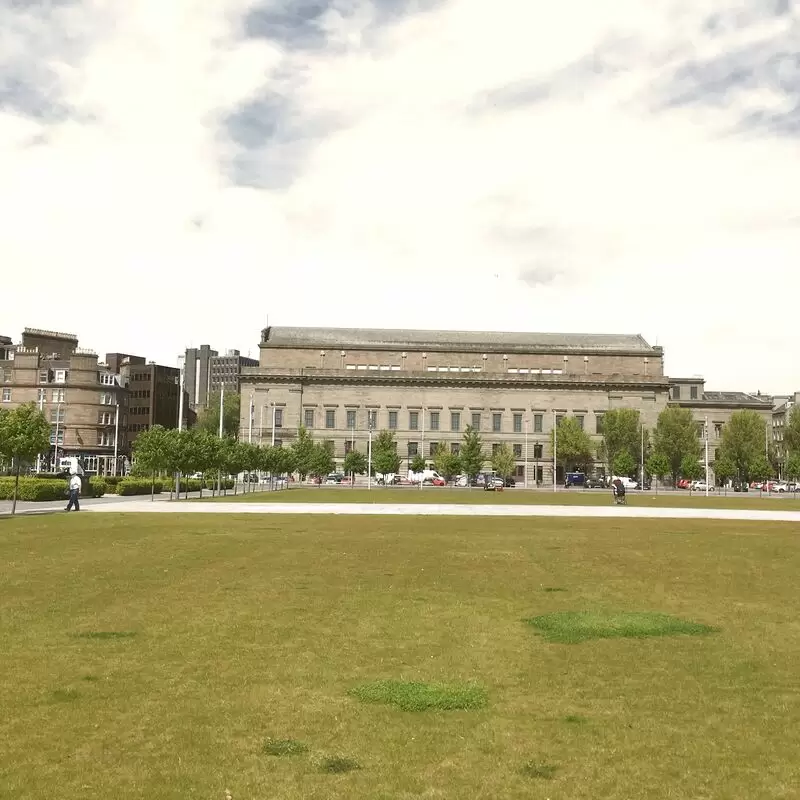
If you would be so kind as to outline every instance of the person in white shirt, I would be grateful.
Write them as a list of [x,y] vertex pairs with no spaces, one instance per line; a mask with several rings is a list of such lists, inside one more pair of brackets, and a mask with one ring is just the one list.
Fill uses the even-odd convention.
[[71,476],[69,483],[69,500],[65,510],[68,512],[74,508],[75,511],[80,511],[80,507],[79,498],[82,486],[80,476],[76,474]]

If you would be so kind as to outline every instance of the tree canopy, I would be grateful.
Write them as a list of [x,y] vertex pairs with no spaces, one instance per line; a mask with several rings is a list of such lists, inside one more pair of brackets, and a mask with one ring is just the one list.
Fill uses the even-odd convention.
[[587,469],[593,459],[593,444],[590,437],[574,417],[565,417],[558,426],[556,430],[551,431],[550,438],[551,448],[555,447],[556,461],[566,470],[572,467]]
[[[733,412],[729,422],[723,427],[720,456],[728,460],[734,467],[736,476],[745,481],[765,477],[762,460],[768,464],[766,441],[765,420],[758,412],[748,409]],[[771,474],[772,470],[771,465],[767,471]],[[756,476],[756,472],[762,473]]]
[[[654,439],[654,451],[665,457],[669,463],[673,484],[677,482],[678,478],[682,473],[681,466],[686,458],[696,463],[700,456],[702,448],[697,433],[697,426],[689,409],[677,407],[668,407],[661,412],[658,418]],[[689,474],[683,476],[689,478]]]
[[384,475],[397,473],[400,467],[401,460],[397,450],[397,444],[393,432],[386,430],[382,430],[373,438],[372,447],[372,467],[374,472]]
[[434,469],[447,480],[451,480],[459,471],[461,467],[459,455],[452,452],[450,444],[446,442],[440,442],[434,454]]
[[20,471],[22,464],[31,464],[39,454],[48,450],[50,446],[50,426],[44,414],[32,402],[9,410],[3,410],[0,414],[0,456],[14,468],[15,482],[12,500],[12,516],[16,511]]
[[493,452],[491,461],[494,472],[504,479],[509,477],[513,474],[516,463],[513,453],[507,444],[503,443],[497,448]]
[[[638,410],[624,408],[607,411],[603,418],[603,440],[605,455],[614,474],[621,475],[631,475],[635,470],[640,459],[642,435],[640,414]],[[629,459],[622,462],[626,467],[632,460],[632,466],[626,470],[622,470],[614,466],[621,454],[627,454]]]
[[482,470],[484,462],[483,445],[481,437],[479,433],[469,425],[465,430],[459,456],[461,469],[468,477],[471,482]]
[[[223,435],[238,438],[240,423],[240,417],[241,399],[239,393],[225,391],[223,401]],[[199,415],[195,428],[215,436],[219,435],[220,392],[214,392],[208,396],[208,406]]]

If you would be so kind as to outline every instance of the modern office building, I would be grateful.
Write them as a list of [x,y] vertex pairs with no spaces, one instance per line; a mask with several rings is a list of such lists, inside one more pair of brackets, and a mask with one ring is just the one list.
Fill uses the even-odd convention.
[[370,428],[394,431],[404,470],[417,452],[429,459],[442,441],[457,452],[467,425],[481,432],[486,453],[506,442],[516,456],[518,477],[547,482],[552,481],[551,431],[563,416],[572,414],[596,442],[601,440],[603,415],[612,408],[638,409],[647,428],[653,427],[669,396],[670,380],[664,376],[662,348],[649,345],[640,335],[573,334],[271,327],[262,330],[259,366],[241,369],[241,438],[270,443],[289,444],[302,424],[318,439],[331,441],[338,459],[354,446],[365,453]]
[[227,350],[225,355],[213,357],[210,362],[210,379],[209,384],[211,393],[218,393],[223,385],[226,392],[238,393],[240,389],[240,375],[243,367],[256,367],[260,362],[256,359],[242,356],[238,350]]
[[51,422],[51,449],[41,455],[39,469],[55,471],[61,457],[78,456],[89,473],[110,474],[119,469],[125,453],[125,429],[127,422],[128,392],[121,376],[99,362],[96,352],[78,348],[78,338],[71,334],[25,328],[20,345],[10,345],[5,339],[0,351],[0,407],[9,408],[30,402],[35,402]]
[[185,351],[185,384],[188,394],[190,407],[197,411],[207,407],[209,395],[219,392],[223,385],[228,392],[239,392],[240,388],[239,376],[243,367],[251,367],[258,366],[258,360],[242,356],[238,350],[229,350],[223,355],[219,355],[218,351],[211,349],[209,345],[201,345],[201,348],[190,348]]
[[119,373],[128,389],[129,397],[128,417],[125,436],[127,446],[131,446],[139,433],[157,425],[167,428],[174,428],[178,426],[180,388],[180,370],[176,367],[159,365],[140,356],[117,353],[106,354],[106,362],[111,370]]

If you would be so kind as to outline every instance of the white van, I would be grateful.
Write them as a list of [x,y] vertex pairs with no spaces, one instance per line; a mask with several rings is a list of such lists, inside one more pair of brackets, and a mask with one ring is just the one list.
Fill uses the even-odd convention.
[[626,490],[634,490],[639,488],[638,482],[626,476],[612,476],[611,483],[617,480],[621,481]]
[[409,483],[423,483],[427,481],[433,481],[434,479],[445,480],[436,470],[426,469],[424,471],[418,472],[409,471],[408,476]]

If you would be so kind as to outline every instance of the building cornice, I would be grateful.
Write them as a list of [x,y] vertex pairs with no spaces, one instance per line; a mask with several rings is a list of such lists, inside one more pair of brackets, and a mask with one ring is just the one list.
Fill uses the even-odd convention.
[[492,372],[466,373],[436,373],[416,371],[384,372],[355,372],[351,370],[298,368],[292,369],[249,368],[240,374],[241,384],[278,383],[285,384],[300,383],[307,385],[335,383],[345,386],[371,385],[376,386],[407,386],[411,385],[437,387],[504,388],[538,390],[545,389],[587,389],[605,391],[634,390],[648,392],[669,391],[669,379],[664,377],[612,375],[585,375],[577,374],[555,375],[511,374]]

